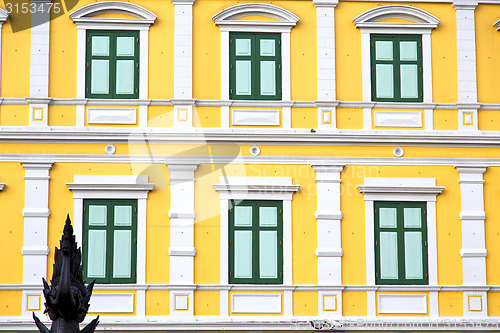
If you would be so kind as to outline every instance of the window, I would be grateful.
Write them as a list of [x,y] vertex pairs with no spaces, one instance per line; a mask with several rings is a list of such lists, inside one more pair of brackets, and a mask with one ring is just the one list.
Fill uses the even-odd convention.
[[96,283],[136,283],[137,233],[137,200],[84,200],[83,229],[83,263],[84,277],[88,279],[96,279]]
[[265,33],[261,34],[247,33],[230,33],[230,98],[240,100],[281,100],[281,35],[274,33]]
[[377,101],[406,102],[423,102],[423,82],[422,59],[422,35],[386,35],[372,34],[371,36],[372,100]]
[[115,31],[111,32],[103,31],[87,31],[86,98],[94,98],[133,99],[138,98],[139,90],[139,31]]
[[375,280],[376,284],[428,284],[427,259],[427,233],[426,202],[374,202],[375,242]]
[[282,201],[251,201],[245,200],[233,205],[229,212],[229,283],[276,284],[283,283],[283,230]]

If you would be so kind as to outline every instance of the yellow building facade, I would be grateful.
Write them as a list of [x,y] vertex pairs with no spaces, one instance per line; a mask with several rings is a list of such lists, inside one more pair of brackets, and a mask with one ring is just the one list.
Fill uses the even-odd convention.
[[194,331],[433,330],[497,330],[500,322],[500,215],[495,208],[500,195],[500,97],[495,88],[500,72],[500,5],[497,0],[447,0],[397,1],[319,0],[239,1],[199,0],[61,1],[44,0],[22,3],[6,2],[1,9],[0,126],[0,331],[37,331],[31,316],[33,311],[46,323],[41,279],[52,277],[54,252],[59,243],[67,213],[71,217],[77,241],[82,248],[85,280],[97,279],[86,322],[100,314],[99,329],[118,331]]

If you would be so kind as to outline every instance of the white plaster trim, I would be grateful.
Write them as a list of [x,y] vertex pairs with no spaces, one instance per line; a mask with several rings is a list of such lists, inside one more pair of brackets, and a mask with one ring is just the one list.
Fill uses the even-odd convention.
[[495,22],[494,25],[494,27],[498,30],[496,31],[500,31],[500,20],[499,20]]
[[420,295],[409,295],[387,294],[378,294],[378,312],[382,314],[425,314],[428,312],[427,307],[427,295],[424,294]]
[[280,110],[250,110],[236,109],[232,109],[232,125],[247,125],[280,126]]
[[486,249],[476,248],[464,248],[460,250],[460,253],[461,257],[472,257],[474,258],[487,257],[487,251]]
[[[119,1],[103,1],[105,2],[93,3],[73,11],[69,16],[75,23],[84,22],[112,23],[116,22],[125,23],[144,23],[151,24],[156,20],[157,16],[150,11],[142,7],[132,3]],[[137,17],[137,19],[101,19],[93,18],[93,16],[103,13],[107,13],[112,12],[125,14]]]
[[[216,25],[223,25],[242,17],[253,15],[265,16],[276,20],[278,21],[262,21],[258,23],[264,23],[272,25],[275,24],[286,25],[292,27],[299,21],[299,17],[285,9],[274,5],[261,3],[247,3],[233,6],[225,9],[216,14],[212,18]],[[256,21],[236,21],[245,24],[249,24]]]
[[[440,186],[435,186],[436,182],[436,178],[390,178],[376,177],[378,178],[364,177],[364,185],[358,185],[359,191],[364,194],[365,206],[366,264],[366,285],[375,285],[375,268],[374,245],[374,201],[427,201],[427,207],[428,274],[429,284],[431,287],[437,285],[437,233],[436,227],[437,223],[436,210],[436,196],[443,191],[444,187]],[[368,302],[368,308],[375,306]],[[431,308],[435,305],[431,304]]]
[[87,123],[92,124],[137,124],[137,108],[87,108]]
[[382,25],[388,27],[408,27],[409,24],[405,23],[375,23],[378,21],[391,18],[409,20],[415,22],[410,24],[412,26],[422,28],[436,28],[439,22],[439,19],[424,10],[410,6],[398,5],[390,5],[386,6],[381,6],[367,11],[353,19],[354,24],[359,28],[364,27],[370,27],[376,25]]
[[326,219],[331,220],[341,220],[343,216],[343,213],[340,211],[335,211],[317,210],[315,213],[315,218],[318,220],[322,220]]
[[316,249],[315,253],[317,257],[342,257],[343,255],[343,250],[340,248],[320,248]]
[[374,111],[374,126],[385,127],[415,127],[422,128],[422,112],[408,112],[386,111]]
[[484,220],[486,219],[486,215],[484,211],[461,211],[459,215],[460,219],[463,220]]
[[97,293],[93,292],[91,299],[91,305],[88,312],[95,313],[130,313],[134,312],[134,298],[135,298],[133,293]]
[[194,257],[196,253],[196,249],[193,247],[170,247],[168,251],[169,255],[172,256],[189,256]]
[[23,256],[28,255],[43,255],[47,256],[49,252],[49,250],[48,246],[36,246],[32,245],[34,246],[23,246],[21,249],[21,254],[22,252]]
[[231,294],[231,307],[232,313],[274,313],[278,314],[282,312],[282,299],[281,294]]
[[0,190],[1,192],[4,188],[5,187],[5,183],[0,183]]

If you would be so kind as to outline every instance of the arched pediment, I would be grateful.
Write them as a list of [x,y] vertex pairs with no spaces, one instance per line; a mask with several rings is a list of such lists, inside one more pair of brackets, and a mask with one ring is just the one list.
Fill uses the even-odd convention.
[[[299,19],[300,18],[289,11],[275,5],[260,3],[250,3],[246,4],[241,4],[233,6],[223,10],[212,17],[213,21],[218,25],[241,24],[245,20],[240,18],[243,18],[247,16],[263,16],[273,19],[270,21],[257,21],[260,22],[265,22],[266,25],[295,26]],[[247,21],[250,22],[257,22],[255,21]]]
[[126,21],[127,19],[97,18],[93,16],[108,13],[118,13],[134,17],[137,19],[130,19],[130,21],[134,21],[134,23],[146,23],[151,24],[156,20],[157,16],[149,10],[135,4],[127,2],[115,1],[107,1],[103,2],[93,3],[78,9],[71,13],[70,17],[75,23],[84,22],[90,22],[99,21],[99,23],[110,23],[118,21]]
[[[410,26],[432,28],[436,28],[440,20],[431,14],[423,10],[411,6],[397,5],[391,5],[387,6],[382,6],[369,10],[353,19],[353,21],[357,28],[383,26],[389,27]],[[380,22],[381,20],[396,19],[411,21],[407,23],[398,23]]]

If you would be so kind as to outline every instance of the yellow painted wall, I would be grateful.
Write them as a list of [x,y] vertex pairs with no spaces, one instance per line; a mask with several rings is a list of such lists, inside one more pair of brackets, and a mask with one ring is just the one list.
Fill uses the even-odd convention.
[[[485,226],[485,245],[488,252],[486,259],[486,279],[487,284],[495,285],[500,284],[500,268],[498,264],[500,257],[500,227],[496,221],[498,221],[500,217],[500,212],[498,212],[498,194],[500,190],[500,185],[498,181],[500,174],[500,167],[489,167],[483,175],[485,181],[484,185],[484,202],[486,215]],[[498,293],[489,293],[493,295]]]
[[293,291],[293,316],[318,316],[318,291]]
[[221,107],[193,107],[193,125],[196,127],[221,127]]
[[363,109],[347,109],[337,108],[336,113],[337,129],[363,129]]
[[434,110],[433,115],[433,120],[434,130],[458,130],[458,110]]
[[[20,250],[23,246],[24,224],[22,213],[24,206],[24,169],[20,163],[0,163],[0,182],[5,183],[4,189],[0,193],[0,219],[2,227],[2,232],[0,232],[0,267],[4,268],[4,274],[0,274],[0,284],[22,284],[23,258]],[[13,293],[4,292],[4,295],[0,290],[0,298],[10,296],[6,299],[12,300]],[[0,315],[2,315],[2,309],[4,306],[0,300]],[[18,298],[21,299],[20,293]]]
[[[500,293],[496,292],[488,292],[487,294],[487,298],[488,316],[500,316]],[[496,327],[498,330],[498,325]]]
[[[23,98],[30,95],[30,90],[29,86],[30,82],[30,53],[31,33],[30,29],[23,30],[13,33],[10,18],[3,24],[2,31],[2,39],[1,58],[2,62],[1,71],[1,97],[10,97]],[[5,9],[3,2],[1,7]],[[16,84],[12,83],[14,79]]]
[[50,105],[48,113],[49,114],[48,119],[48,126],[76,126],[76,106],[66,105]]
[[478,113],[478,124],[479,130],[486,131],[499,131],[500,129],[500,111],[484,110],[479,110]]
[[0,126],[27,126],[29,123],[29,109],[28,105],[0,105]]
[[201,315],[220,315],[220,291],[194,291],[194,316]]
[[500,32],[492,25],[500,19],[498,6],[491,4],[480,4],[476,9],[474,13],[475,16],[476,42],[477,84],[478,88],[478,102],[483,103],[500,103],[500,97],[498,93],[496,78],[500,75]]
[[173,106],[148,106],[148,127],[173,127],[174,121]]
[[463,316],[463,294],[460,292],[439,292],[438,296],[439,308],[439,316]]
[[367,316],[367,293],[364,291],[344,291],[342,294],[342,312],[343,316]]
[[291,128],[306,128],[313,129],[318,128],[318,113],[317,109],[313,108],[292,108],[291,113]]
[[12,291],[0,290],[0,316],[21,316],[22,312],[22,291],[18,290]]
[[460,205],[460,191],[458,181],[458,174],[453,167],[407,166],[355,166],[347,165],[342,174],[341,209],[344,215],[342,222],[342,245],[344,252],[342,259],[343,268],[342,273],[342,284],[366,284],[365,235],[365,214],[372,213],[364,211],[364,196],[357,191],[357,186],[364,183],[364,177],[428,178],[436,178],[437,186],[444,186],[445,190],[437,196],[437,240],[438,272],[439,284],[461,284],[462,276],[461,258],[457,254],[461,248],[461,230],[459,217]]
[[147,290],[146,293],[146,315],[149,316],[159,315],[164,316],[169,315],[170,309],[170,292],[167,290]]

